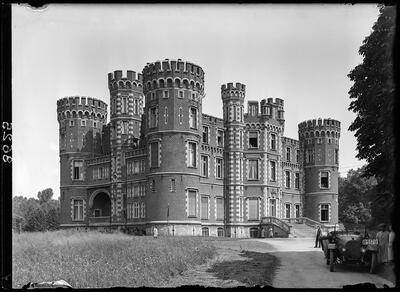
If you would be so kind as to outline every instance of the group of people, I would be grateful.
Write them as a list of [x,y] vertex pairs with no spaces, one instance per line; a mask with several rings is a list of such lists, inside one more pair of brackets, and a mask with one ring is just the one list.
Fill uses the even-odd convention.
[[[390,224],[388,227],[384,224],[380,224],[379,227],[380,231],[376,234],[376,238],[378,241],[378,263],[389,263],[394,261],[393,245],[395,234],[392,229],[392,227]],[[321,241],[322,231],[320,226],[318,226],[316,231],[315,248],[321,247]]]
[[376,235],[376,239],[378,239],[378,262],[381,263],[389,263],[394,261],[393,248],[394,237],[395,235],[392,229],[392,227],[390,224],[388,227],[384,224],[380,224],[382,225],[379,225],[380,230]]

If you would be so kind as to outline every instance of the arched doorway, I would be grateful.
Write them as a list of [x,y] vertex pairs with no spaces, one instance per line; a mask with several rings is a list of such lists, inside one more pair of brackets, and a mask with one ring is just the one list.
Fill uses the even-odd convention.
[[90,202],[89,201],[91,212],[91,217],[109,217],[111,214],[111,202],[109,193],[105,190],[100,190],[95,192],[91,195]]

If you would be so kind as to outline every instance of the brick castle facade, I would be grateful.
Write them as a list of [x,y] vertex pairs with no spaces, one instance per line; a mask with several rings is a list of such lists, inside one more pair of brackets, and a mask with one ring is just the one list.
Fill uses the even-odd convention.
[[278,98],[248,101],[245,113],[246,86],[240,83],[221,85],[223,119],[203,114],[202,101],[204,97],[204,72],[201,67],[189,62],[168,59],[146,64],[142,73],[116,71],[108,74],[108,85],[110,92],[110,122],[107,121],[107,104],[97,98],[83,97],[66,97],[57,101],[60,142],[60,172],[61,226],[65,228],[124,229],[130,232],[151,234],[156,225],[160,234],[247,237],[264,236],[261,224],[265,220],[273,225],[276,234],[285,236],[285,224],[293,218],[308,218],[323,224],[336,224],[338,220],[338,155],[340,131],[340,122],[332,119],[316,119],[303,122],[298,125],[299,140],[284,137],[284,101]]

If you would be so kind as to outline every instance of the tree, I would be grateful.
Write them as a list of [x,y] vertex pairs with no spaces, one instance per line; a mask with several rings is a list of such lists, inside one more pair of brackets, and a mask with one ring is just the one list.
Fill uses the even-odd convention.
[[373,224],[375,223],[372,217],[374,205],[370,204],[375,198],[377,182],[373,176],[368,178],[364,176],[365,166],[356,170],[351,169],[348,173],[346,178],[339,178],[339,220],[345,224],[355,224],[366,223]]
[[39,203],[42,204],[49,201],[52,198],[53,194],[53,190],[50,188],[48,188],[42,191],[39,191],[37,196],[39,200]]
[[[354,83],[349,92],[351,101],[349,109],[356,113],[357,117],[349,127],[349,131],[355,131],[357,142],[358,158],[365,159],[368,163],[364,171],[364,176],[369,177],[374,176],[378,182],[376,190],[377,196],[373,204],[379,205],[381,209],[392,210],[394,198],[394,191],[393,187],[395,166],[394,153],[395,146],[394,142],[393,121],[394,96],[395,86],[393,76],[393,52],[396,10],[394,6],[379,5],[380,14],[371,34],[365,38],[359,52],[363,57],[363,62],[354,68],[348,76]],[[375,213],[383,221],[390,222],[390,212]]]

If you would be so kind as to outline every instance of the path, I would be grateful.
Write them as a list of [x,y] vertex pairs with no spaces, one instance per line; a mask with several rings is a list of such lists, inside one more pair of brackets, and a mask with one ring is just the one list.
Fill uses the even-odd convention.
[[[392,288],[394,284],[375,274],[371,274],[364,268],[340,265],[336,267],[335,272],[330,272],[321,249],[314,247],[314,238],[275,238],[271,239],[249,239],[218,241],[214,241],[218,254],[214,259],[203,265],[195,267],[174,278],[161,286],[174,287],[185,285],[196,285],[212,287],[229,287],[262,285],[271,285],[276,288],[342,288],[346,285],[355,285],[361,283],[374,283],[379,289],[387,285]],[[269,269],[271,255],[277,257],[280,263],[274,277],[270,274],[265,274]],[[227,273],[215,272],[215,267],[222,267]],[[244,250],[251,252],[246,255],[240,252]]]

